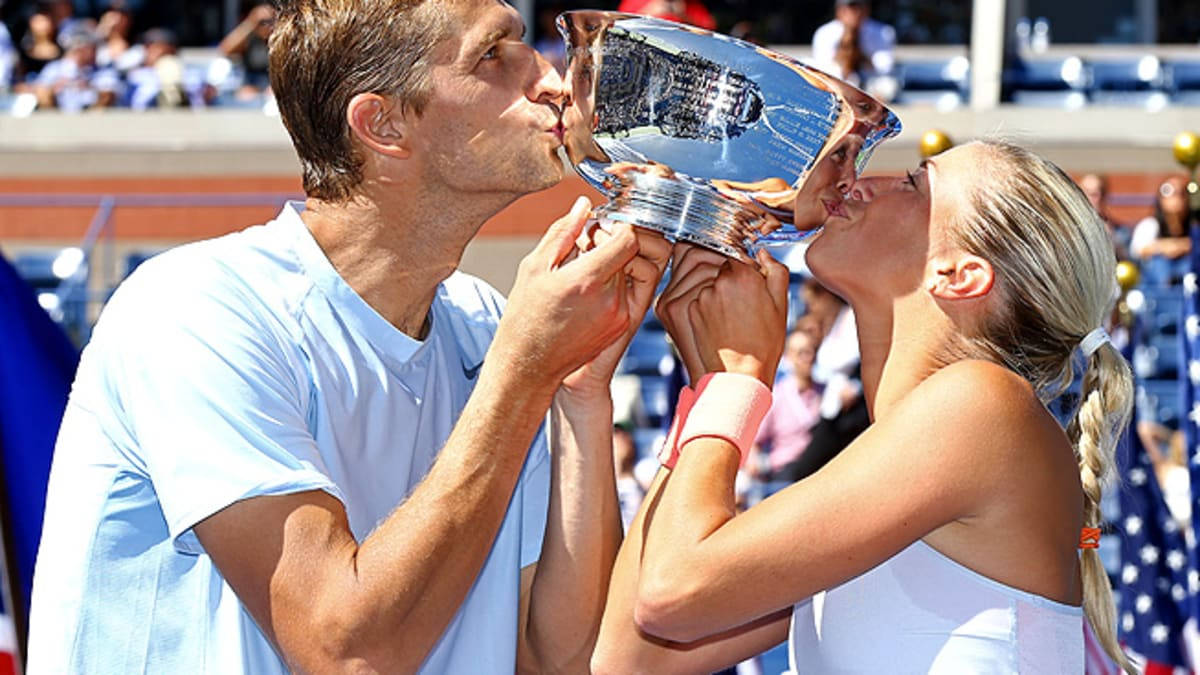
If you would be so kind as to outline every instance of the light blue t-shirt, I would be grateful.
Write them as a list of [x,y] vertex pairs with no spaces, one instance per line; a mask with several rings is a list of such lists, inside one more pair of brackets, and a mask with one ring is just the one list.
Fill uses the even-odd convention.
[[[295,205],[288,205],[272,223],[173,250],[146,262],[113,294],[84,352],[58,440],[50,478],[45,526],[34,579],[29,673],[285,673],[286,667],[201,547],[191,527],[238,499],[322,489],[343,502],[354,536],[361,542],[414,488],[428,472],[469,397],[503,308],[502,296],[482,282],[457,272],[440,286],[432,306],[430,334],[423,342],[410,338],[385,321],[340,278],[302,222]],[[544,530],[549,489],[548,450],[541,432],[528,455],[494,547],[464,603],[423,666],[426,673],[512,673],[516,652],[519,569],[538,560]]]

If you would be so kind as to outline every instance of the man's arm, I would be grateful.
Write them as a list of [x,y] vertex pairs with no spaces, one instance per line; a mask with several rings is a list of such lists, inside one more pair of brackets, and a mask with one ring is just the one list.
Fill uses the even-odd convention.
[[[613,372],[648,308],[671,253],[671,244],[654,232],[638,230],[639,255],[625,268],[629,281],[625,297],[631,321],[626,334],[585,365],[565,378],[550,410],[551,490],[545,538],[539,564],[523,571],[521,625],[517,669],[521,672],[586,672],[599,629],[613,563],[621,541],[621,525],[614,473],[612,429],[613,411],[610,388]],[[611,235],[601,230],[593,234],[601,245]]]
[[252,498],[231,505],[194,526],[201,544],[292,669],[303,672],[377,671],[410,673],[419,667],[456,612],[485,561],[501,523],[529,445],[562,378],[620,337],[628,325],[628,311],[619,289],[625,288],[623,269],[636,252],[637,242],[627,227],[588,257],[561,265],[582,226],[586,210],[577,208],[555,224],[521,266],[516,285],[472,396],[427,477],[397,509],[361,544],[352,537],[343,505],[322,491]]

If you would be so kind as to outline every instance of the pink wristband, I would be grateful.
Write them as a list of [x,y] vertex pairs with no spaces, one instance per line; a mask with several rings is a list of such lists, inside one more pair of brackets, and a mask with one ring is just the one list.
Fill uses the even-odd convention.
[[734,373],[719,372],[706,374],[697,385],[695,399],[678,435],[677,454],[691,440],[707,437],[719,438],[727,441],[736,447],[740,455],[740,465],[744,464],[752,446],[760,424],[770,408],[772,401],[772,391],[755,377]]
[[659,452],[658,457],[661,465],[669,469],[673,468],[679,455],[679,447],[677,443],[680,431],[695,401],[696,395],[692,387],[684,386],[680,391],[673,419],[667,436],[662,447]]

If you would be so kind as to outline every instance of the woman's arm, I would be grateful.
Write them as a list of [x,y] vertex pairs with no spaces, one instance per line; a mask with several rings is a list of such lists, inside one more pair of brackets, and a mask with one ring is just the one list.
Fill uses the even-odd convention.
[[[1020,434],[1033,410],[1019,403],[1030,399],[1016,376],[992,364],[961,362],[932,374],[889,413],[819,472],[737,516],[732,506],[738,451],[728,440],[702,437],[685,444],[675,468],[645,510],[642,553],[635,583],[627,571],[635,562],[626,554],[619,586],[637,585],[631,613],[642,630],[661,639],[687,643],[709,638],[787,609],[807,597],[864,573],[942,525],[974,515],[1013,478],[1013,451],[1027,445],[1006,434]],[[766,272],[724,265],[711,280],[667,301],[666,312],[660,300],[660,315],[682,349],[695,349],[684,361],[702,362],[707,370],[742,372],[768,382],[782,347],[782,327],[767,330],[753,321],[781,312],[778,298],[786,295],[786,275],[763,261]],[[981,439],[979,429],[1001,430]]]
[[791,608],[784,608],[743,626],[690,643],[677,643],[655,637],[641,630],[635,617],[638,594],[638,580],[646,529],[651,519],[655,517],[656,505],[671,472],[663,469],[655,478],[636,518],[631,525],[618,554],[609,586],[609,594],[591,666],[594,673],[653,673],[657,674],[711,672],[730,666],[777,645],[786,638]]

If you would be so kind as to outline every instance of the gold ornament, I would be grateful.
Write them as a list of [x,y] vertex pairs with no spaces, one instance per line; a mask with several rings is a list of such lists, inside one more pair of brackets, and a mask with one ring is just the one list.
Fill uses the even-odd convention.
[[946,133],[938,129],[931,129],[924,132],[920,140],[919,147],[919,152],[923,158],[927,158],[936,155],[953,147],[954,143]]
[[1200,162],[1200,135],[1190,131],[1185,131],[1180,133],[1175,137],[1173,145],[1174,156],[1177,161],[1189,169],[1194,169]]
[[1116,279],[1123,293],[1126,293],[1137,286],[1140,280],[1140,272],[1138,266],[1134,263],[1130,261],[1119,261],[1116,266]]

